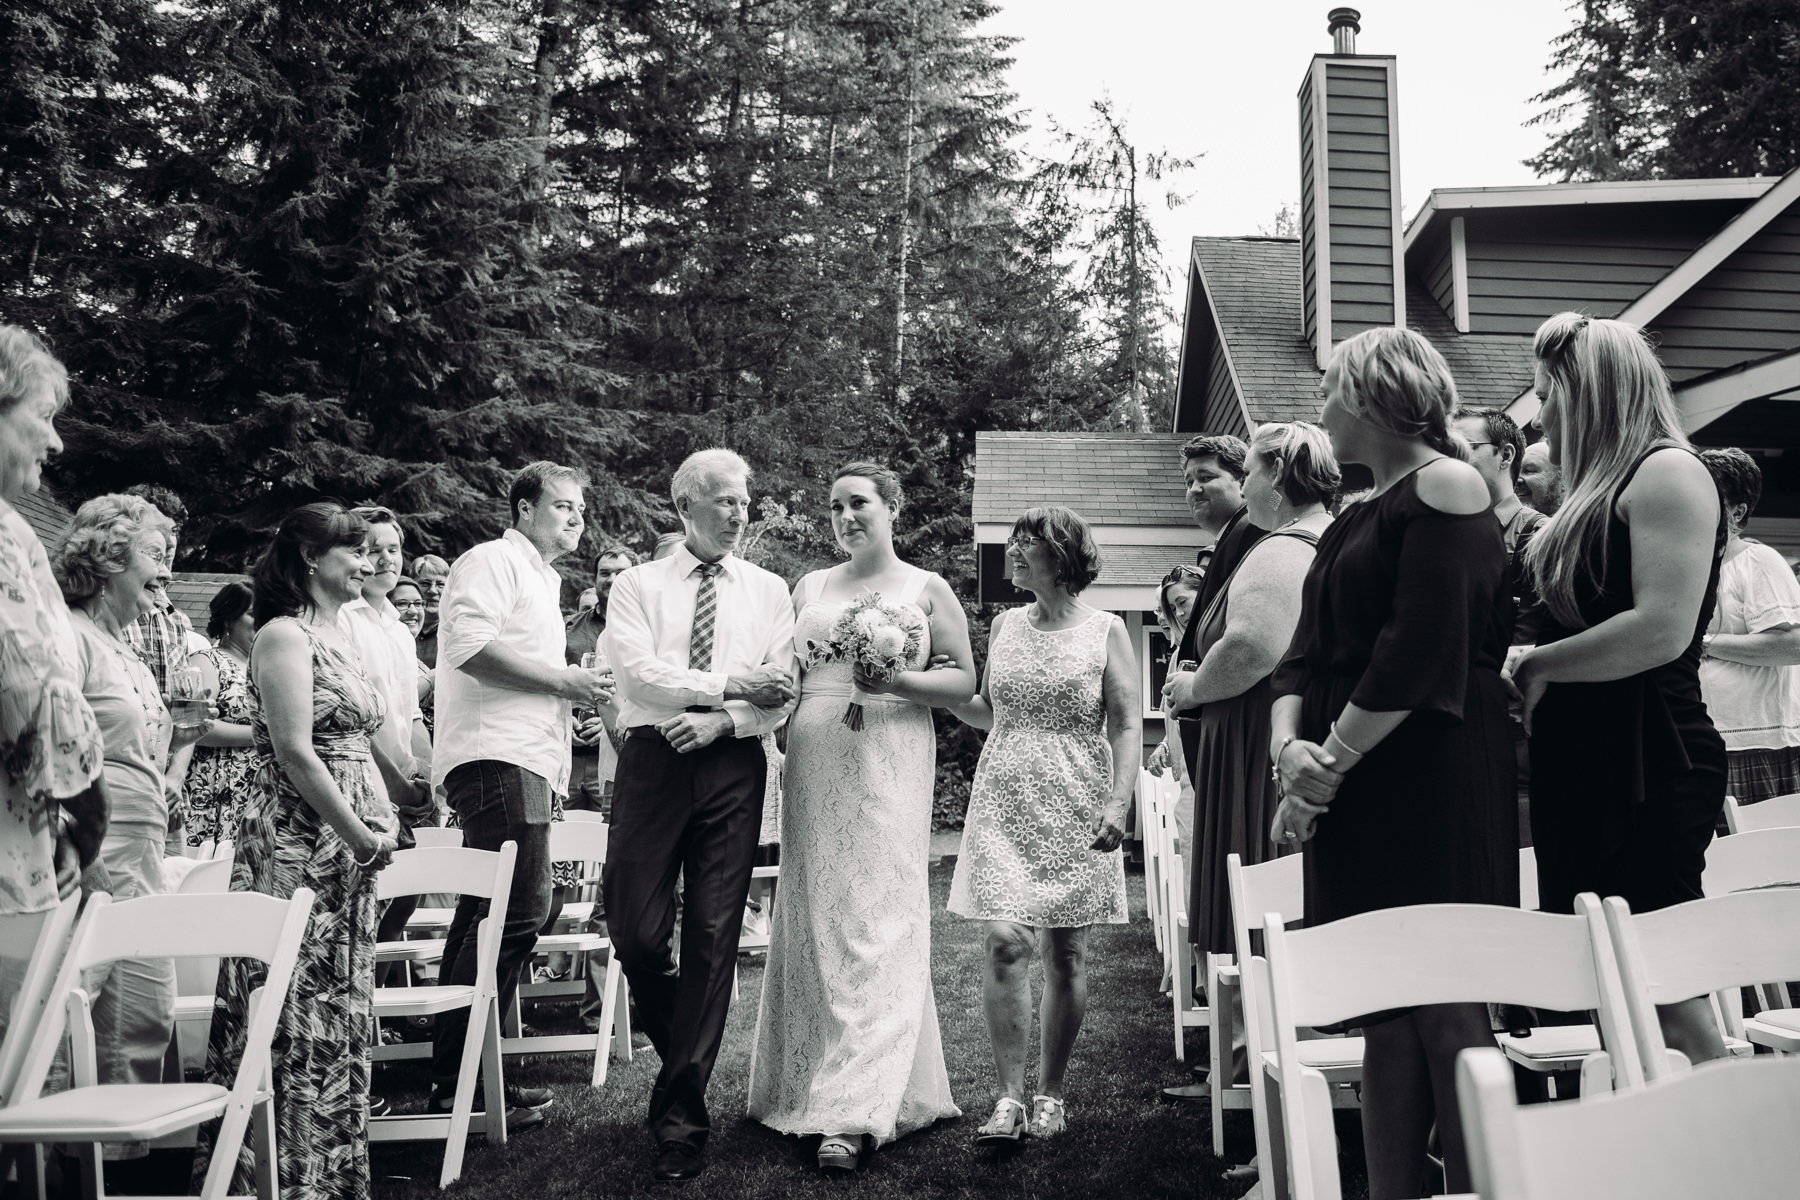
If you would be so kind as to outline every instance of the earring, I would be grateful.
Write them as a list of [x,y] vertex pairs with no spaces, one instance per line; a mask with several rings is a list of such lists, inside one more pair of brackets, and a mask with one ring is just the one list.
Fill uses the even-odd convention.
[[316,565],[309,565],[308,572],[309,576],[316,575]]

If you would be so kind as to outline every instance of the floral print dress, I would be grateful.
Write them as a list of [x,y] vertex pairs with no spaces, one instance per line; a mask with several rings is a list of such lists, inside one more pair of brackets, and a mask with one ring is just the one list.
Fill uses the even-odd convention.
[[[198,848],[207,842],[236,841],[239,818],[256,769],[258,752],[255,747],[195,747],[185,783],[186,844]],[[218,693],[215,701],[221,721],[247,725],[253,724],[247,668],[233,656],[215,647],[201,652],[212,662],[217,673]]]
[[[374,953],[377,918],[374,877],[356,866],[353,851],[307,802],[277,764],[254,680],[250,684],[256,767],[239,825],[230,889],[288,898],[302,885],[317,893],[313,914],[272,1046],[281,1199],[286,1200],[364,1200],[370,1193],[367,1116],[375,1022],[373,1017]],[[384,720],[380,692],[364,672],[304,622],[295,622],[312,644],[313,745],[345,800],[366,823],[378,828],[386,811],[369,740]],[[221,968],[206,1069],[208,1081],[229,1087],[243,1053],[249,996],[266,979],[266,965],[253,959],[226,959]],[[235,1195],[252,1191],[254,1156],[247,1138],[230,1188]],[[205,1178],[217,1123],[203,1128],[194,1164],[196,1185]]]

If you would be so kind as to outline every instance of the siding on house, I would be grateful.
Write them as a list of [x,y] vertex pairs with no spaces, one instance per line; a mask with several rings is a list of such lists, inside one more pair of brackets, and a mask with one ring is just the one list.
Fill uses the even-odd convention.
[[1332,342],[1340,341],[1370,327],[1395,323],[1393,182],[1391,174],[1388,64],[1366,65],[1330,59],[1324,63]]
[[1731,366],[1800,347],[1800,203],[1782,213],[1649,324],[1666,368],[1675,383]]
[[1444,315],[1453,322],[1455,313],[1454,280],[1450,240],[1447,221],[1443,230],[1432,235],[1429,241],[1415,246],[1406,256],[1409,285],[1416,285],[1432,298]]
[[1210,365],[1207,390],[1206,415],[1203,428],[1210,433],[1229,433],[1248,440],[1251,432],[1246,425],[1236,389],[1230,373],[1225,345],[1216,335],[1210,348]]
[[1544,208],[1473,210],[1465,214],[1471,334],[1532,334],[1545,318],[1559,311],[1578,310],[1594,316],[1614,317],[1685,259],[1745,206],[1743,201],[1690,201]]
[[1313,83],[1314,75],[1309,71],[1299,92],[1301,171],[1300,245],[1302,272],[1301,307],[1302,335],[1309,344],[1316,342],[1318,290],[1315,270],[1318,222],[1316,211],[1315,178],[1316,174],[1314,126],[1315,104]]

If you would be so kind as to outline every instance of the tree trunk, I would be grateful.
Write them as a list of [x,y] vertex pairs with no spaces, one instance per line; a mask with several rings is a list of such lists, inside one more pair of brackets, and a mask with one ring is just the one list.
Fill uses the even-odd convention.
[[565,0],[544,0],[532,82],[532,92],[527,131],[528,139],[529,187],[533,197],[542,198],[548,186],[547,148],[552,126],[552,105],[556,91],[566,32],[562,19]]
[[911,248],[910,225],[910,207],[914,161],[917,96],[916,54],[918,25],[915,6],[908,56],[906,121],[903,142],[901,189],[895,281],[894,331],[892,363],[893,394],[896,405],[903,403],[908,395],[903,379],[905,347],[905,323],[908,282],[908,262]]

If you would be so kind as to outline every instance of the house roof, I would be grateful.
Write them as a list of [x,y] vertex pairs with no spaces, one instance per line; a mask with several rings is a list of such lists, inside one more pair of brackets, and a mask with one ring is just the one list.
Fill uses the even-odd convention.
[[248,576],[232,573],[194,572],[174,572],[166,590],[171,600],[191,621],[196,631],[205,632],[210,616],[210,603],[219,590],[226,584],[232,582],[250,583]]
[[[1099,547],[1103,567],[1095,585],[1111,588],[1149,588],[1154,597],[1154,591],[1171,568],[1181,564],[1193,565],[1196,546],[1158,545],[1120,545],[1104,544]],[[1194,530],[1194,540],[1197,546],[1201,539],[1200,531]]]
[[1407,227],[1403,245],[1408,251],[1440,217],[1460,211],[1482,209],[1744,200],[1755,200],[1775,185],[1775,177],[1758,177],[1524,185],[1497,187],[1435,189]]
[[972,519],[978,524],[1011,523],[1028,507],[1052,503],[1067,505],[1093,524],[1192,527],[1180,469],[1180,449],[1187,436],[1173,433],[1059,433],[978,431]]
[[61,540],[62,536],[73,516],[72,512],[46,490],[42,489],[36,492],[24,494],[14,503],[14,507],[32,528],[48,551],[53,551]]
[[1301,334],[1301,252],[1299,240],[1255,237],[1194,237],[1191,250],[1213,300],[1234,373],[1252,423],[1317,419],[1318,409],[1317,389],[1320,377],[1311,350]]
[[1407,284],[1407,325],[1427,338],[1445,358],[1456,384],[1460,404],[1472,408],[1505,408],[1519,396],[1522,389],[1530,389],[1534,378],[1533,337],[1522,335],[1460,333],[1432,296],[1423,287]]

